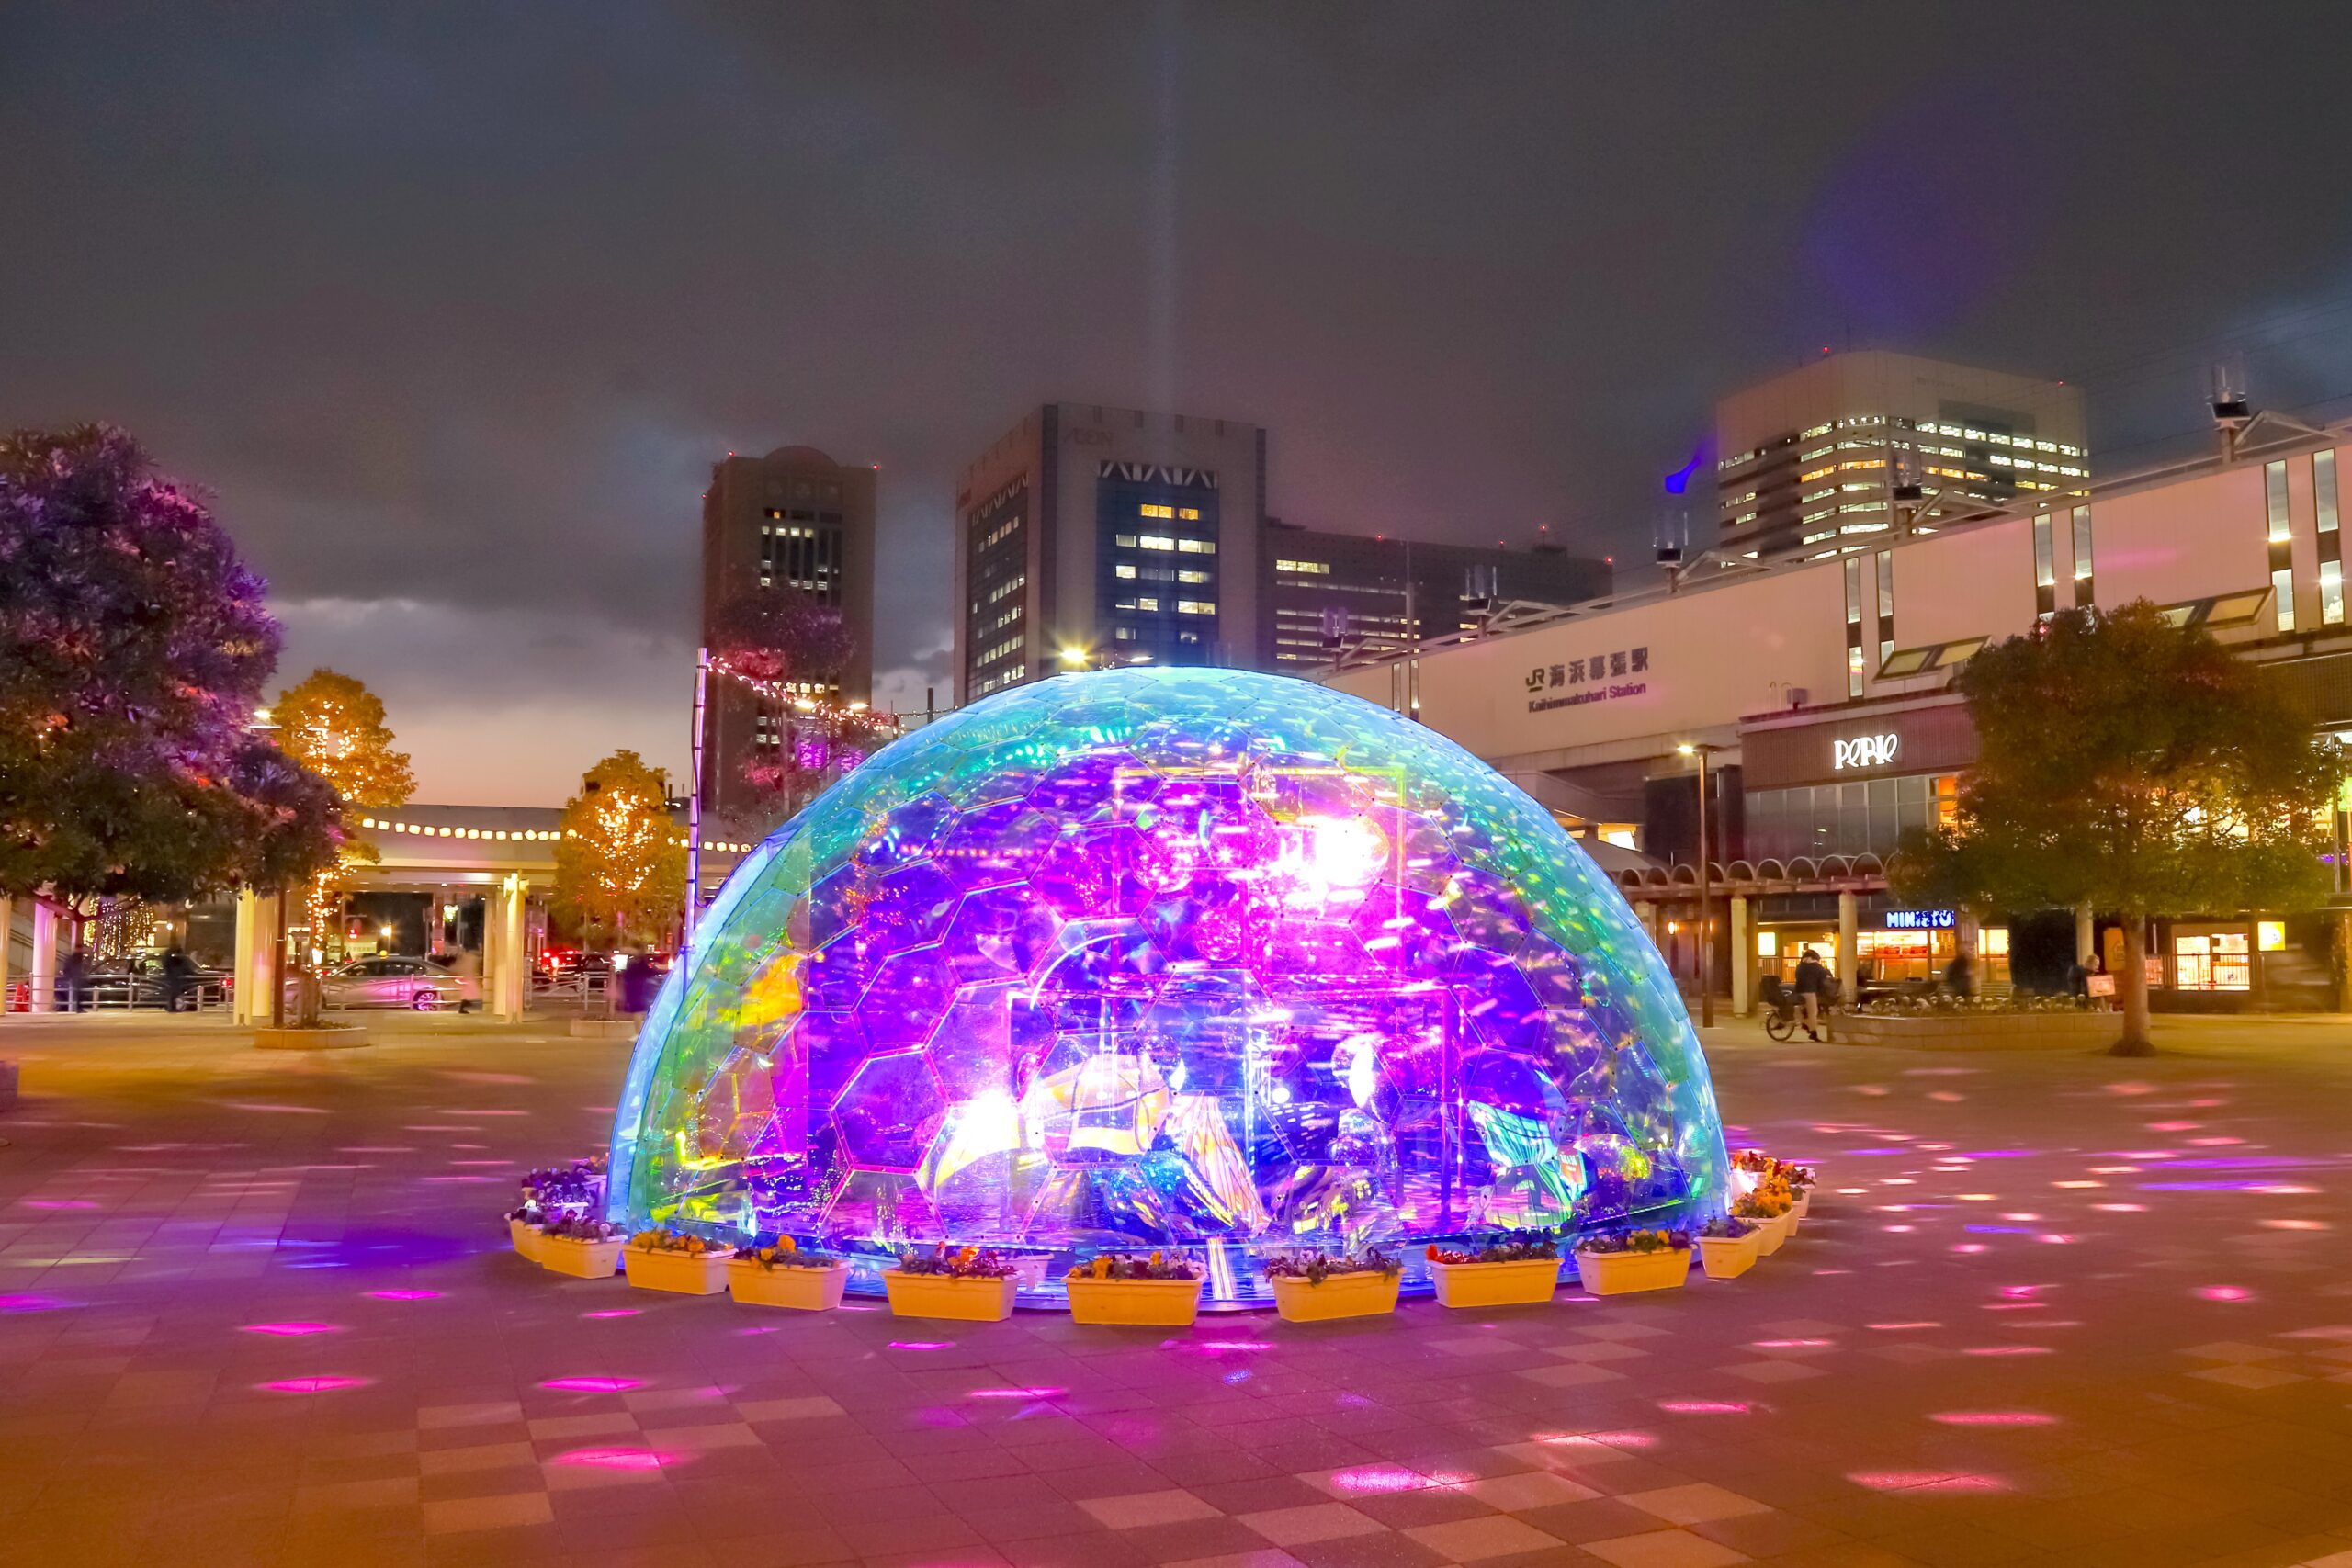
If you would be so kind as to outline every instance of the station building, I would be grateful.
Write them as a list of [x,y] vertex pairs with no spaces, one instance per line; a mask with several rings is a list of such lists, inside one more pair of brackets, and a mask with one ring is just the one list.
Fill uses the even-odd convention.
[[[1633,864],[1613,848],[1597,855],[1649,921],[1679,974],[1695,974],[1699,796],[1695,749],[1708,763],[1710,879],[1716,895],[1716,973],[1739,1011],[1751,1008],[1759,972],[1792,972],[1799,948],[1815,944],[1842,979],[1925,977],[1968,943],[1983,983],[2054,986],[2077,952],[2095,946],[2120,966],[2122,933],[2063,912],[2007,915],[1900,908],[1889,896],[1885,866],[1905,831],[1950,819],[1976,739],[1951,675],[1986,643],[2019,634],[2063,607],[2153,601],[2182,624],[2199,626],[2292,688],[2326,728],[2352,739],[2352,626],[2346,626],[2340,540],[2339,463],[2352,447],[2352,423],[2318,427],[2266,412],[2228,430],[2220,451],[2052,497],[1917,496],[1882,534],[1765,559],[1720,549],[1673,568],[1645,591],[1616,593],[1499,636],[1466,634],[1406,658],[1343,665],[1324,674],[1326,683],[1417,716],[1498,768],[1589,840],[1632,840],[1647,858]],[[2320,913],[2215,909],[2207,919],[2158,921],[2149,947],[2154,1005],[2175,1010],[2335,1010],[2342,1005],[2330,953],[2352,934],[2352,885],[2346,878],[2346,799],[2335,810],[2335,905]]]

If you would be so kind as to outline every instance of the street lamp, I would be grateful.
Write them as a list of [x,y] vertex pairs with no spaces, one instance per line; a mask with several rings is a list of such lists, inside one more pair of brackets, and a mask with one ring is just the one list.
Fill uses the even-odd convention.
[[1677,746],[1678,754],[1696,759],[1698,766],[1698,870],[1699,907],[1698,931],[1698,978],[1701,1004],[1701,1027],[1711,1028],[1713,1022],[1712,987],[1712,906],[1709,854],[1710,845],[1708,806],[1709,755],[1721,748],[1703,743],[1683,742]]
[[1083,670],[1088,668],[1091,659],[1091,650],[1080,646],[1064,646],[1058,651],[1059,661],[1067,668],[1074,670]]

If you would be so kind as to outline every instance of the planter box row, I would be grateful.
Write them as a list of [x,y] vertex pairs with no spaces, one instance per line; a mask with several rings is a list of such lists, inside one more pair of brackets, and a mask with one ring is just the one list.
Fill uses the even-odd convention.
[[1842,1044],[1955,1050],[2011,1050],[2041,1049],[2089,1051],[2111,1046],[2122,1037],[2123,1015],[2120,1012],[2055,1010],[2011,1013],[1973,1013],[1950,1016],[1853,1013],[1839,1015],[1833,1024],[1832,1040]]
[[[509,1224],[515,1252],[552,1272],[582,1279],[607,1279],[623,1270],[633,1287],[692,1295],[730,1294],[738,1303],[812,1312],[840,1306],[850,1269],[844,1261],[821,1268],[766,1268],[754,1259],[732,1253],[687,1254],[630,1247],[621,1237],[596,1243],[549,1237],[518,1221]],[[1792,1212],[1738,1238],[1701,1236],[1690,1250],[1572,1254],[1579,1283],[1590,1295],[1602,1296],[1681,1287],[1687,1280],[1694,1249],[1709,1279],[1735,1279],[1780,1248],[1800,1222],[1802,1212]],[[1078,1278],[1065,1281],[1072,1321],[1085,1325],[1191,1326],[1198,1314],[1204,1280],[1117,1280]],[[888,1269],[882,1276],[894,1315],[962,1321],[1003,1321],[1014,1310],[1016,1279],[918,1274]],[[1531,1259],[1508,1262],[1429,1265],[1438,1302],[1448,1308],[1473,1310],[1549,1302],[1560,1280],[1560,1259]],[[1319,1284],[1300,1276],[1275,1276],[1271,1280],[1278,1314],[1288,1322],[1317,1322],[1390,1314],[1399,1302],[1402,1274],[1359,1271],[1328,1275]]]

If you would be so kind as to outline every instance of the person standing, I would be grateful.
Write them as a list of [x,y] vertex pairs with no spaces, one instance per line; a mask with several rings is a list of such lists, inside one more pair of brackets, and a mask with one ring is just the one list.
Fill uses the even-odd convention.
[[1809,1040],[1819,1041],[1817,1030],[1823,997],[1830,982],[1829,972],[1814,949],[1808,946],[1803,948],[1792,983],[1800,1001],[1804,1030]]
[[79,1013],[84,1010],[90,994],[88,960],[78,945],[64,956],[60,964],[57,980],[66,1011]]
[[1947,988],[1958,1000],[1966,1001],[1973,998],[1974,987],[1973,956],[1963,949],[1958,953],[1947,966],[1944,976]]
[[461,944],[452,961],[450,967],[452,975],[458,980],[460,988],[458,1010],[461,1015],[478,1010],[481,1004],[481,958],[478,950]]
[[192,982],[194,966],[184,951],[175,943],[164,954],[160,964],[164,1010],[169,1013],[180,1012],[182,998],[187,994]]

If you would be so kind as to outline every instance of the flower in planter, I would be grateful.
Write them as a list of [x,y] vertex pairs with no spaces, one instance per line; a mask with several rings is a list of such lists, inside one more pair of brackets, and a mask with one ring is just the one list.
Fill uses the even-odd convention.
[[582,1215],[562,1218],[548,1223],[543,1235],[549,1240],[564,1240],[587,1243],[603,1243],[618,1239],[625,1234],[620,1226],[600,1220]]
[[1734,1217],[1753,1222],[1767,1222],[1780,1218],[1794,1206],[1794,1196],[1784,1184],[1770,1183],[1758,1187],[1735,1202],[1731,1212]]
[[672,1252],[692,1257],[716,1256],[730,1253],[733,1249],[729,1246],[671,1230],[648,1229],[631,1236],[629,1244],[632,1248],[650,1252]]
[[509,1223],[517,1222],[531,1225],[542,1225],[547,1223],[547,1213],[535,1202],[527,1200],[504,1216]]
[[1203,1277],[1200,1264],[1181,1256],[1172,1258],[1159,1250],[1141,1258],[1126,1254],[1098,1254],[1085,1265],[1073,1267],[1066,1276],[1071,1280],[1193,1280]]
[[1304,1278],[1311,1284],[1320,1284],[1325,1279],[1336,1275],[1376,1272],[1386,1276],[1400,1272],[1401,1261],[1374,1247],[1360,1254],[1332,1254],[1320,1249],[1278,1254],[1264,1264],[1269,1278]]
[[745,1256],[767,1271],[784,1268],[822,1269],[831,1268],[838,1260],[835,1257],[819,1250],[800,1248],[792,1236],[780,1236],[771,1245],[756,1247]]
[[1634,1229],[1597,1235],[1578,1241],[1577,1251],[1598,1254],[1652,1254],[1673,1250],[1689,1250],[1692,1244],[1690,1233],[1678,1230],[1654,1229]]
[[1014,1273],[1014,1264],[990,1249],[965,1247],[953,1249],[941,1243],[928,1256],[910,1248],[899,1256],[898,1266],[900,1273],[979,1279],[1001,1279]]
[[1739,1151],[1731,1157],[1734,1168],[1758,1178],[1759,1186],[1777,1180],[1782,1185],[1795,1188],[1811,1187],[1815,1180],[1815,1173],[1810,1168],[1777,1158],[1759,1149],[1751,1148]]
[[1431,1243],[1424,1253],[1429,1261],[1449,1266],[1555,1259],[1560,1256],[1557,1236],[1544,1230],[1516,1230],[1501,1234],[1480,1244],[1447,1249]]
[[1748,1220],[1735,1214],[1713,1217],[1708,1221],[1699,1233],[1702,1237],[1718,1239],[1740,1239],[1754,1233],[1758,1226]]

